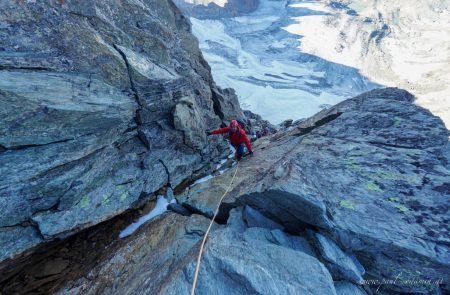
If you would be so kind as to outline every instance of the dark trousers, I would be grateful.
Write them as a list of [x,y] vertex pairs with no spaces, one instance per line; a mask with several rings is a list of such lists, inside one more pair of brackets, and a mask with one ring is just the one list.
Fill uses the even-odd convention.
[[241,159],[244,154],[245,149],[244,148],[244,144],[239,144],[234,146],[236,150],[236,155],[237,159]]

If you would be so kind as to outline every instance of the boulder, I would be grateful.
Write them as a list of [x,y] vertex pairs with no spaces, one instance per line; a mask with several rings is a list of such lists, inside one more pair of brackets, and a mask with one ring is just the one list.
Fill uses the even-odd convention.
[[183,97],[178,103],[175,108],[174,115],[174,124],[175,128],[183,132],[184,136],[184,143],[189,146],[195,149],[202,150],[206,145],[206,135],[204,131],[208,128],[204,124],[199,108],[192,97]]
[[239,105],[239,101],[234,89],[229,88],[223,89],[217,88],[213,88],[212,94],[212,98],[215,104],[214,105],[217,114],[218,113],[222,120],[228,122],[233,119],[237,119],[243,121],[245,117],[243,113],[239,108],[235,107]]
[[316,257],[315,251],[310,244],[306,237],[302,236],[294,235],[290,235],[284,232],[279,229],[271,230],[271,236],[270,241],[278,245],[292,249],[298,251],[300,251],[311,256]]
[[227,221],[227,226],[232,228],[236,231],[241,232],[245,231],[248,227],[244,220],[243,219],[243,207],[237,207],[231,209]]
[[[202,259],[196,289],[197,294],[241,294],[245,293],[256,294],[294,294],[303,293],[336,294],[331,277],[325,266],[312,256],[272,243],[265,239],[265,235],[271,231],[261,228],[250,228],[241,233],[227,227],[213,232],[208,239]],[[192,284],[198,247],[194,247],[178,270],[164,283],[159,291],[164,294],[180,294],[189,292]]]
[[[203,267],[201,268],[198,286],[198,293],[205,294],[219,292],[216,294],[241,294],[245,292],[264,294],[276,294],[309,293],[318,292],[322,294],[335,294],[331,281],[331,277],[325,267],[317,260],[308,255],[282,247],[268,244],[262,245],[255,241],[251,243],[235,242],[231,244],[226,244],[221,241],[212,238],[204,255]],[[186,290],[179,282],[167,284],[164,289],[169,294],[177,294],[182,290]],[[193,265],[187,267],[190,274],[192,273]]]

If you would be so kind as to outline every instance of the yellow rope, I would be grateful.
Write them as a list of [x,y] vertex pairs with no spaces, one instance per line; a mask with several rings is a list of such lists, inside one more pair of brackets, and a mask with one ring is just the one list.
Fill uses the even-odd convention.
[[229,191],[234,180],[237,172],[238,170],[239,162],[237,162],[236,169],[229,185],[224,193],[220,199],[218,205],[211,221],[202,241],[199,253],[197,260],[196,271],[195,269],[194,279],[191,291],[191,295],[194,295],[200,266],[202,254],[203,254],[203,249],[207,238],[211,228],[217,215],[219,211],[220,206],[225,196],[228,192]]

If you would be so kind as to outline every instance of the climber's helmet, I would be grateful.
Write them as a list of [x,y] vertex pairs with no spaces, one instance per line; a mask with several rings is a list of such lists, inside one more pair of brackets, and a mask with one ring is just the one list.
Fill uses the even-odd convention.
[[236,120],[231,120],[231,121],[229,125],[231,131],[233,132],[237,132],[239,124],[238,123]]

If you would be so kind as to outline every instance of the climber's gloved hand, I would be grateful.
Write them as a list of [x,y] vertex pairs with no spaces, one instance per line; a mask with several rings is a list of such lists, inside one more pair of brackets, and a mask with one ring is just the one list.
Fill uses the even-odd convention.
[[250,157],[251,156],[253,156],[253,151],[251,149],[249,152]]
[[212,132],[210,131],[206,131],[206,135],[208,136],[212,135]]

